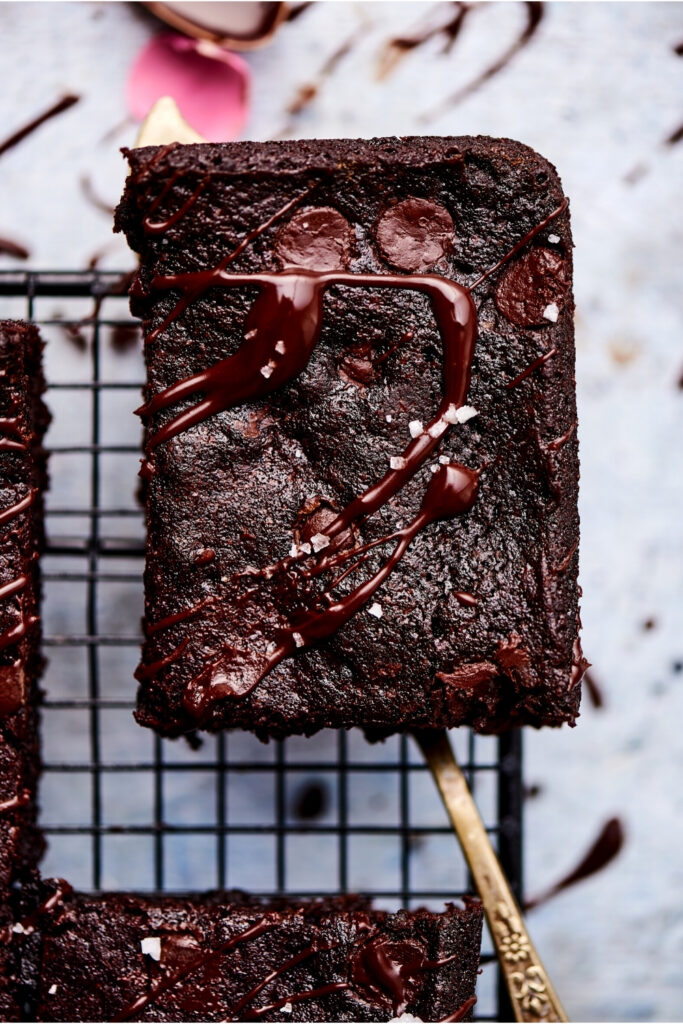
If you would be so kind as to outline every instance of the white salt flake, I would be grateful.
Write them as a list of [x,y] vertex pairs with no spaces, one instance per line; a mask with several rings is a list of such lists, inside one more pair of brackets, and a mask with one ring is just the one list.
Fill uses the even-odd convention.
[[429,436],[433,438],[439,438],[445,431],[447,429],[448,423],[446,419],[441,417],[433,423],[428,429]]
[[458,411],[455,404],[451,403],[446,411],[443,416],[443,418],[448,424],[453,424],[459,421],[457,415]]
[[311,544],[307,542],[305,542],[300,545],[300,552],[310,555],[312,551]]
[[280,1012],[289,1014],[293,1012],[293,1006],[291,1002],[287,1002],[280,1008]]
[[296,544],[292,544],[292,545],[289,551],[289,557],[296,558],[299,552],[299,548]]
[[556,303],[551,303],[544,309],[543,314],[543,318],[554,323],[557,322],[559,315],[559,308]]
[[50,995],[54,995],[57,991],[58,987],[56,983],[53,983],[48,990],[48,994]]
[[422,1019],[410,1013],[405,1013],[398,1017],[392,1018],[389,1024],[422,1024]]
[[548,237],[548,241],[552,244],[556,244],[560,242],[560,238],[561,237],[556,234],[550,234]]
[[399,470],[404,469],[406,465],[406,461],[404,457],[400,456],[392,456],[389,460],[391,470]]
[[303,457],[303,453],[301,449],[297,448],[295,451],[295,457],[297,458],[301,458]]
[[422,434],[424,429],[423,424],[420,420],[415,420],[410,422],[408,426],[411,437],[415,438]]
[[256,329],[252,329],[245,334],[245,340],[252,340],[257,334],[258,333]]
[[285,354],[285,344],[283,340],[278,340],[275,346],[275,351],[280,354]]
[[260,373],[267,379],[271,376],[275,368],[275,364],[274,360],[270,360],[266,365],[260,368]]
[[311,537],[311,544],[314,552],[317,552],[325,548],[329,545],[330,541],[328,536],[321,533],[317,533]]
[[161,960],[161,938],[158,936],[150,936],[142,939],[140,943],[142,953],[149,956],[154,960],[158,962]]
[[302,635],[297,632],[293,632],[292,637],[294,641],[297,648],[301,648],[305,645],[305,641]]
[[387,423],[391,423],[392,421],[392,415],[390,414],[386,414],[385,419]]
[[26,929],[19,921],[12,926],[12,931],[17,934],[30,934],[30,930]]
[[381,605],[375,601],[368,609],[368,614],[369,614],[378,619],[380,619],[383,615],[383,611]]
[[473,406],[466,405],[457,409],[456,413],[457,421],[461,424],[463,424],[474,417],[478,415],[478,411]]
[[429,468],[432,473],[436,473],[439,469],[440,468],[438,464],[431,464]]
[[445,465],[449,464],[450,461],[449,456],[445,455],[441,455],[438,460],[441,465]]

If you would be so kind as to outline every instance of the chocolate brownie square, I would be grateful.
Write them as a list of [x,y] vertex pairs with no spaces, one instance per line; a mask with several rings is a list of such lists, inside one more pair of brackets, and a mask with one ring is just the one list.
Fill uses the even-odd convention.
[[[6,937],[13,921],[9,898],[14,884],[37,862],[44,844],[36,828],[36,786],[40,766],[37,705],[39,697],[38,682],[41,670],[39,607],[40,587],[37,559],[42,545],[42,492],[46,483],[45,457],[41,441],[50,418],[40,396],[45,388],[41,365],[42,344],[37,329],[26,323],[0,320],[0,928]],[[0,940],[0,1015],[9,1020],[16,1011],[15,1000],[7,986],[8,942]]]
[[27,950],[25,959],[37,963],[39,979],[29,1011],[37,1021],[189,1021],[262,1019],[266,1021],[382,1021],[407,1011],[424,1020],[471,1020],[480,952],[482,909],[478,902],[470,900],[462,910],[450,905],[441,913],[419,910],[384,913],[355,896],[321,901],[261,901],[235,892],[185,896],[148,896],[112,893],[96,897],[75,893],[61,880],[50,880],[35,887],[34,908],[27,912],[15,943]]
[[464,724],[492,732],[512,724],[555,725],[575,722],[583,661],[578,643],[578,469],[573,344],[572,247],[567,203],[554,167],[529,148],[508,140],[464,137],[178,145],[128,151],[130,173],[115,222],[141,257],[130,306],[144,322],[147,381],[144,407],[147,538],[145,632],[136,718],[164,735],[237,726],[267,737],[357,725],[373,733]]

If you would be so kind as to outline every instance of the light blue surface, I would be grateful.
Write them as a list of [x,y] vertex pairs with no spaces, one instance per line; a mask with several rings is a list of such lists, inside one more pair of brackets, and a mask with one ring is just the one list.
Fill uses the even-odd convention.
[[[324,3],[282,29],[272,46],[247,57],[254,73],[253,111],[248,135],[261,140],[281,130],[284,106],[342,42],[364,24],[365,32],[297,124],[300,136],[360,136],[415,133],[504,135],[527,142],[556,163],[571,203],[576,250],[577,347],[582,477],[581,505],[584,647],[607,699],[603,712],[585,707],[577,729],[527,735],[527,780],[542,785],[542,794],[527,805],[527,890],[541,890],[576,861],[608,816],[621,813],[629,830],[626,849],[612,868],[533,913],[530,926],[572,1020],[676,1020],[683,1014],[681,974],[683,869],[681,857],[683,674],[673,669],[683,659],[682,560],[683,475],[680,458],[683,418],[680,277],[682,227],[680,187],[683,149],[662,142],[682,121],[683,62],[672,50],[683,38],[680,3],[549,4],[536,38],[502,73],[428,125],[420,114],[475,75],[514,38],[524,19],[522,4],[483,4],[472,13],[450,57],[440,56],[438,39],[408,56],[388,80],[376,82],[377,55],[384,40],[433,14],[432,4]],[[104,133],[124,120],[123,87],[127,67],[151,30],[142,12],[127,4],[0,4],[5,88],[0,96],[0,122],[7,133],[69,89],[83,94],[82,102],[1,158],[0,181],[3,197],[0,232],[30,244],[33,267],[79,267],[110,240],[109,218],[86,203],[78,179],[87,172],[100,194],[114,204],[123,182],[123,167],[115,147],[133,142],[135,128],[124,124],[110,141]],[[131,885],[149,885],[150,839],[125,837],[109,851],[104,873],[115,880],[125,868]],[[111,757],[147,756],[152,739],[111,713]],[[236,849],[233,857],[247,886],[273,869],[273,849]],[[353,856],[353,881],[363,885],[363,870],[395,871],[395,851],[378,846]],[[61,873],[86,871],[89,851],[65,836],[50,854]],[[448,873],[448,844],[429,843],[421,850],[417,868],[434,882]],[[87,739],[82,720],[46,728],[46,743],[68,746],[71,757]],[[82,489],[77,473],[62,474],[54,466],[54,504],[67,505]],[[52,374],[87,373],[87,362],[54,343]],[[393,794],[368,791],[352,813],[391,815]],[[118,793],[104,795],[134,820],[142,794],[121,782]],[[131,666],[113,662],[106,676],[112,693],[130,694]],[[109,479],[118,505],[134,501],[124,467],[113,467]],[[193,883],[207,858],[187,840],[183,884]],[[68,629],[76,610],[57,600],[47,611],[51,629]],[[116,238],[104,265],[126,268],[131,260]],[[115,617],[140,596],[135,588],[114,598],[108,613]],[[193,813],[201,814],[214,795],[200,785],[192,792]],[[72,662],[67,686],[82,694],[86,675]],[[427,817],[441,813],[426,793],[421,807]],[[86,776],[74,778],[73,813],[77,814],[77,788],[89,785]],[[324,842],[315,858],[315,871],[326,872]],[[179,814],[187,813],[187,792],[174,794]],[[112,412],[117,430],[127,419],[122,405]],[[243,793],[235,812],[253,814]],[[271,799],[254,782],[253,802]],[[313,865],[309,845],[299,855]]]

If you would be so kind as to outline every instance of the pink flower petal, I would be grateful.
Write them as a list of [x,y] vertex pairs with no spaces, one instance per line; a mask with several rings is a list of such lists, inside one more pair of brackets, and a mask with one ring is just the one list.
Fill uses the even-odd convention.
[[155,36],[139,54],[130,72],[127,84],[127,103],[132,116],[142,121],[155,102],[163,96],[171,96],[176,102],[185,120],[208,141],[216,142],[234,139],[242,132],[248,115],[250,74],[249,67],[243,59],[209,41],[191,39],[171,32]]

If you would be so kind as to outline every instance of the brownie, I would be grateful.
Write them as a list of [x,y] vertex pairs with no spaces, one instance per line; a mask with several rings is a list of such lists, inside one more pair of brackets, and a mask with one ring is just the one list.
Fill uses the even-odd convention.
[[37,329],[23,322],[0,321],[0,931],[0,1016],[10,1020],[14,1011],[14,998],[6,986],[7,936],[13,917],[8,901],[12,886],[36,863],[44,845],[36,828],[36,785],[40,765],[37,704],[39,697],[38,682],[41,670],[39,609],[40,589],[37,558],[42,545],[42,492],[46,484],[45,458],[41,442],[50,417],[41,399],[44,386],[41,364],[42,345]]
[[554,167],[533,151],[511,140],[461,137],[179,145],[128,150],[130,172],[115,223],[142,258],[131,292],[131,309],[143,320],[147,372],[143,474],[147,520],[145,641],[139,673],[138,721],[166,735],[239,726],[264,738],[358,725],[374,736],[414,728],[468,724],[481,731],[497,731],[511,724],[572,725],[578,712],[583,661],[578,642],[578,461],[574,375],[572,249],[567,202]]
[[317,901],[262,901],[236,892],[181,896],[148,896],[114,893],[94,897],[73,892],[64,881],[54,879],[26,888],[23,920],[12,938],[26,977],[35,981],[24,986],[24,1011],[30,1019],[42,1021],[315,1020],[387,1020],[407,1010],[425,1020],[470,1020],[480,955],[482,909],[478,901],[468,901],[463,909],[450,905],[440,914],[421,909],[394,913],[376,910],[356,896]]

